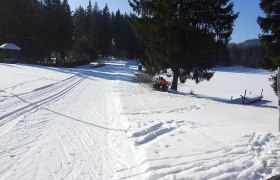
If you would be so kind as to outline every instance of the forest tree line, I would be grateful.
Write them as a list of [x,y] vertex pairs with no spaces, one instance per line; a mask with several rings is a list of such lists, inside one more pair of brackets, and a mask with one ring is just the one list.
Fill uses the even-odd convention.
[[231,43],[225,48],[221,48],[218,54],[217,61],[218,65],[225,66],[241,66],[255,68],[264,68],[268,65],[266,59],[268,55],[266,49],[259,43],[249,45],[245,45],[241,43],[239,44]]
[[[129,15],[123,14],[119,11],[114,13],[110,11],[107,5],[100,10],[97,3],[92,5],[90,0],[86,8],[80,7],[73,11],[71,11],[67,0],[43,0],[39,1],[35,0],[0,0],[0,44],[9,43],[15,43],[23,50],[16,54],[21,61],[25,63],[56,65],[76,65],[86,63],[95,59],[99,56],[103,57],[108,56],[135,58],[140,58],[142,50],[139,42],[134,35],[129,22]],[[1,52],[2,55],[6,53],[2,50]]]

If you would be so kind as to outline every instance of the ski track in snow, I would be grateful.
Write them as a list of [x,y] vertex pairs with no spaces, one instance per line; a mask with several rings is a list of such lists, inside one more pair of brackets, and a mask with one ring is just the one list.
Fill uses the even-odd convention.
[[[36,108],[39,108],[45,104],[58,100],[74,88],[85,79],[82,77],[80,78],[76,76],[74,76],[60,83],[55,87],[51,88],[49,85],[50,88],[44,88],[40,91],[29,93],[22,96],[17,96],[19,95],[12,94],[15,98],[14,97],[11,101],[5,102],[7,101],[1,103],[1,107],[4,111],[1,112],[0,121],[0,126],[2,126],[7,123],[15,119],[15,117],[21,116]],[[12,111],[8,111],[9,109],[13,109]],[[66,83],[71,82],[69,85]]]
[[[127,130],[122,128],[119,121],[119,100],[116,95],[111,89],[116,86],[119,86],[118,78],[118,68],[113,76],[115,80],[108,80],[104,81],[94,77],[95,71],[86,71],[55,83],[40,87],[28,93],[20,94],[13,94],[5,91],[1,93],[9,94],[10,97],[1,102],[0,123],[0,179],[118,179],[118,175],[114,173],[119,169],[129,167],[133,160],[126,136]],[[87,99],[90,94],[93,98],[91,100]],[[120,63],[121,68],[124,63]],[[106,67],[103,72],[106,73]]]

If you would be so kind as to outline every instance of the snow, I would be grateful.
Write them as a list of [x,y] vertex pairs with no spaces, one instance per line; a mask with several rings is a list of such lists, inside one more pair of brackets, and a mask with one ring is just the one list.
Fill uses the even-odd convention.
[[[266,179],[280,173],[280,134],[278,130],[278,118],[277,99],[270,86],[269,78],[272,73],[262,70],[237,67],[230,68],[220,67],[215,68],[215,76],[208,82],[203,82],[197,85],[189,80],[186,84],[180,84],[177,92],[166,92],[154,91],[149,84],[139,83],[137,74],[138,64],[134,61],[124,61],[116,59],[108,59],[103,67],[93,69],[87,66],[70,69],[45,67],[41,66],[18,64],[0,64],[0,179],[142,179]],[[238,98],[244,94],[245,88],[252,96],[259,95],[263,89],[263,100],[253,105],[242,105],[230,100]]]
[[16,45],[12,43],[7,43],[0,46],[1,49],[15,50],[19,51],[22,49]]

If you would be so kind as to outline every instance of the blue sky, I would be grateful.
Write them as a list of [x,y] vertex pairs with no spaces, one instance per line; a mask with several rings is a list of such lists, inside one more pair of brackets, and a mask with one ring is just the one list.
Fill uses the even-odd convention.
[[[260,0],[233,0],[234,4],[235,4],[234,11],[236,12],[240,12],[239,17],[236,21],[235,24],[234,31],[232,35],[232,42],[240,43],[248,39],[258,38],[258,34],[262,33],[256,20],[259,15],[263,16],[261,9],[259,8],[259,4]],[[109,7],[110,11],[116,12],[118,8],[123,13],[130,13],[131,9],[128,3],[128,0],[92,0],[92,5],[95,2],[99,3],[98,4],[100,9],[102,9],[105,5],[107,3]],[[86,7],[88,4],[89,0],[68,0],[72,10],[81,5],[81,6]]]

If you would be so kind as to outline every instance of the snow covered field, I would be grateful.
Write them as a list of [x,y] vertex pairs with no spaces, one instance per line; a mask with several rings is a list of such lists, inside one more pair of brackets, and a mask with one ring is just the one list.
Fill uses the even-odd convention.
[[[178,93],[166,93],[152,90],[149,85],[138,83],[135,74],[137,68],[134,61],[127,62],[115,60],[108,61],[104,67],[93,69],[85,67],[70,69],[44,67],[39,66],[0,64],[0,179],[154,179],[264,179],[280,173],[280,136],[278,132],[278,121],[277,98],[272,91],[268,80],[270,73],[260,70],[241,68],[229,68],[217,67],[215,75],[210,82],[204,82],[198,85],[188,82],[179,86]],[[250,94],[260,94],[262,88],[264,100],[254,105],[246,106],[230,102],[231,96],[238,99],[243,93],[246,88]],[[194,91],[194,95],[190,95],[190,91]]]

